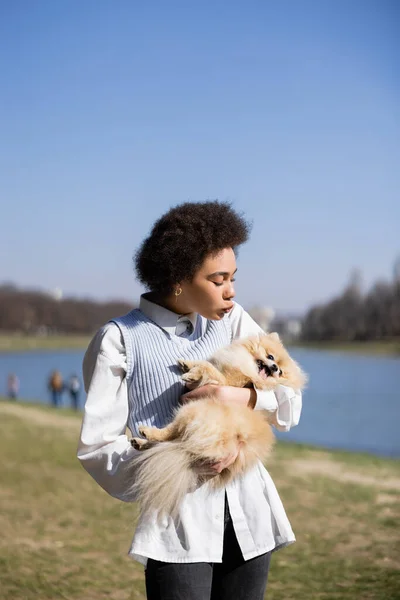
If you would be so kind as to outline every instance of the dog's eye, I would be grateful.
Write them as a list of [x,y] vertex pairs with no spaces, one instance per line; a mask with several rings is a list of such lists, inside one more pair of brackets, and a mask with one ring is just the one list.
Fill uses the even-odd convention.
[[273,355],[269,354],[267,357],[267,359],[274,361],[275,360]]

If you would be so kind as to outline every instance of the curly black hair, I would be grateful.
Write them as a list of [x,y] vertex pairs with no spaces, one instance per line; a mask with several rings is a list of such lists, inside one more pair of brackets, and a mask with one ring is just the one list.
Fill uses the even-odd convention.
[[155,223],[149,235],[143,242],[134,256],[134,262],[138,280],[146,286],[150,291],[166,294],[171,293],[175,285],[181,281],[191,281],[207,256],[216,254],[222,250],[231,247],[236,251],[238,246],[247,240],[252,226],[243,217],[234,210],[228,202],[208,201],[200,203],[187,202],[172,208]]

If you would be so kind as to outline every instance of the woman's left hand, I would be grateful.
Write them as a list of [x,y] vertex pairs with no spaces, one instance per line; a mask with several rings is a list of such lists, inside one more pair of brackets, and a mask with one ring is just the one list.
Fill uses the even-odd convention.
[[194,467],[198,475],[204,477],[211,477],[215,476],[220,473],[231,465],[235,462],[238,456],[240,450],[244,442],[239,442],[236,448],[227,455],[222,459],[213,463],[211,462],[203,462],[199,461]]
[[202,399],[208,396],[211,396],[215,398],[220,402],[224,404],[235,404],[241,406],[249,406],[250,408],[254,408],[256,400],[256,393],[254,388],[239,388],[231,386],[222,386],[209,384],[191,391],[181,396],[181,403]]

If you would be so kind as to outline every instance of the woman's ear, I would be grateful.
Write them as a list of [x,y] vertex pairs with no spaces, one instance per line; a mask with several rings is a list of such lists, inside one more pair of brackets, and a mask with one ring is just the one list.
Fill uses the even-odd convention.
[[177,284],[174,288],[174,295],[176,299],[181,295],[183,290],[180,284]]

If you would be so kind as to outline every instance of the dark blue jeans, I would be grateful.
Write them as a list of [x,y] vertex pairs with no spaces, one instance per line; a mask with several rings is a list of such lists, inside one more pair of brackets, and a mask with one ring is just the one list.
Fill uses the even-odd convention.
[[271,554],[270,552],[244,562],[234,530],[233,525],[226,502],[223,559],[222,563],[167,563],[149,559],[145,573],[147,600],[263,600],[266,588]]

